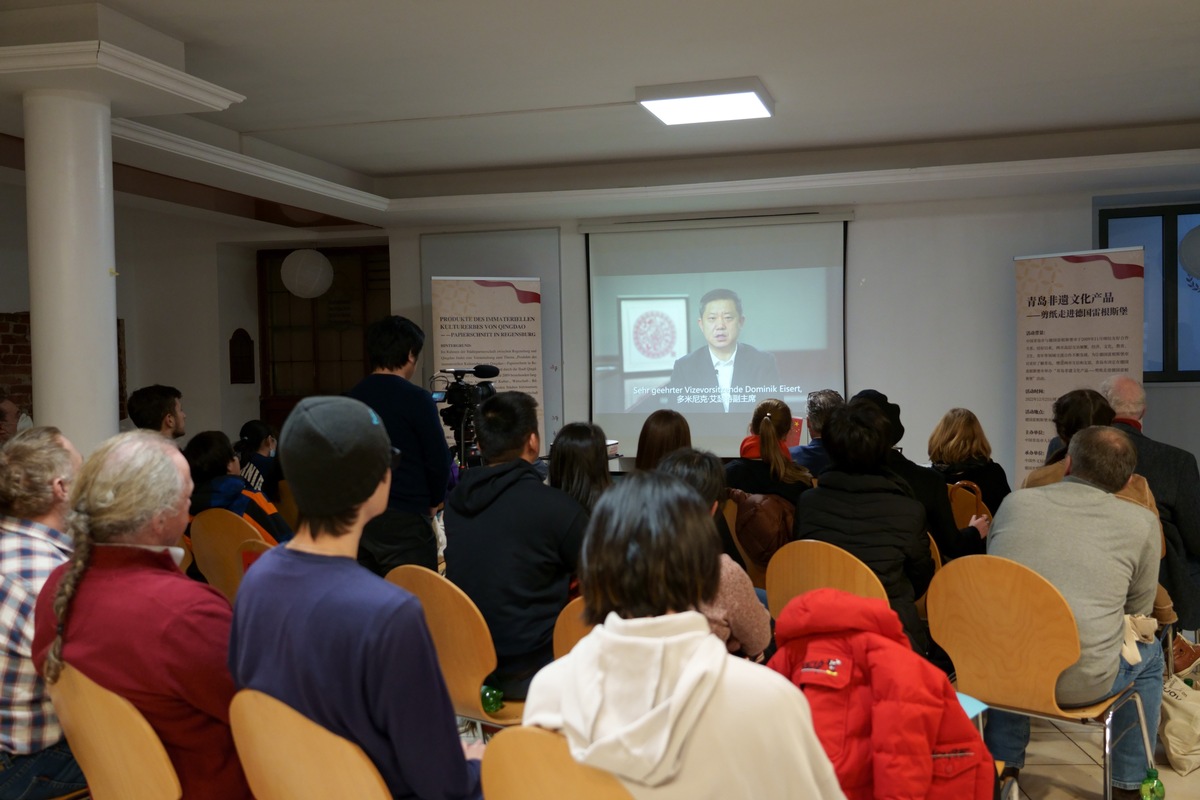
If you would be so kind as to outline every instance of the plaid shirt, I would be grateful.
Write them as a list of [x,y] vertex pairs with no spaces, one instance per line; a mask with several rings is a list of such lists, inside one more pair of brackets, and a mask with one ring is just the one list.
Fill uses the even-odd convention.
[[72,547],[69,535],[34,522],[0,515],[0,634],[5,642],[0,658],[0,751],[23,755],[38,752],[58,742],[63,735],[41,678],[35,670],[31,655],[34,627],[34,607],[37,596],[52,570],[71,557]]

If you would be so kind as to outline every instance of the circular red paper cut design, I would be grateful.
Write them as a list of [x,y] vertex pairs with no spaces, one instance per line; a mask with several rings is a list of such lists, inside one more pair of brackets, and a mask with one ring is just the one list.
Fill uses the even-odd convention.
[[639,315],[634,322],[632,332],[634,346],[641,355],[650,359],[657,359],[673,353],[677,336],[675,325],[667,315],[657,310],[650,310]]

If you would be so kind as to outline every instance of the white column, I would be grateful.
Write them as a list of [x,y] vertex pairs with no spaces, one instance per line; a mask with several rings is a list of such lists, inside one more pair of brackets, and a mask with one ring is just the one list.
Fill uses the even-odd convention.
[[80,91],[34,89],[23,95],[30,283],[32,366],[35,424],[58,426],[85,455],[104,439],[118,432],[118,388],[114,235],[111,142],[111,108],[107,98]]

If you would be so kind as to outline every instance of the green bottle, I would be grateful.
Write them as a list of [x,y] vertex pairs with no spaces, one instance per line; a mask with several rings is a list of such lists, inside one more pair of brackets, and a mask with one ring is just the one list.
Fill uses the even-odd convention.
[[495,713],[501,709],[503,705],[503,691],[499,689],[485,685],[481,689],[481,701],[484,711],[490,714]]
[[1140,786],[1140,797],[1144,800],[1162,800],[1165,796],[1165,788],[1163,784],[1159,779],[1157,770],[1152,768],[1147,770],[1147,775]]

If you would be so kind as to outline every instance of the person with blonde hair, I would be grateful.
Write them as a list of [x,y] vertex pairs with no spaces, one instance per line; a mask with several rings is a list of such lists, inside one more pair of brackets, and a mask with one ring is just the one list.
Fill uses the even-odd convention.
[[108,438],[85,462],[72,488],[68,524],[75,545],[71,560],[54,569],[36,603],[33,661],[48,683],[55,683],[67,663],[100,685],[132,702],[161,740],[179,778],[185,800],[208,798],[248,800],[252,797],[235,750],[229,725],[229,706],[235,690],[226,664],[232,613],[228,602],[215,588],[189,580],[178,567],[183,551],[176,546],[187,524],[192,481],[184,457],[170,440],[152,431],[134,431]]
[[980,488],[984,504],[994,514],[1011,490],[1003,467],[991,459],[992,448],[976,415],[966,408],[951,408],[942,418],[935,427],[928,441],[928,451],[933,469],[942,475],[949,485],[962,481],[972,481]]
[[65,533],[69,491],[82,459],[72,444],[54,427],[36,427],[17,434],[0,449],[0,607],[5,609],[0,630],[5,645],[0,650],[0,685],[4,686],[0,707],[0,800],[20,798],[40,800],[85,787],[86,782],[64,737],[43,682],[34,665],[30,643],[33,637],[35,600],[52,571],[71,557],[71,537]]
[[795,505],[802,492],[813,486],[812,476],[806,468],[792,461],[785,441],[792,428],[793,419],[790,408],[781,400],[772,398],[760,402],[755,409],[749,426],[750,434],[742,441],[739,451],[740,457],[726,464],[726,480],[729,488],[742,490],[748,494],[770,494],[780,496]]

